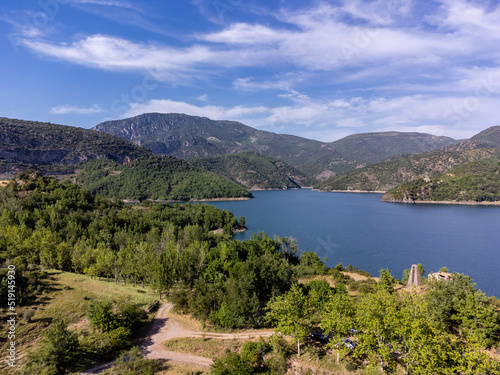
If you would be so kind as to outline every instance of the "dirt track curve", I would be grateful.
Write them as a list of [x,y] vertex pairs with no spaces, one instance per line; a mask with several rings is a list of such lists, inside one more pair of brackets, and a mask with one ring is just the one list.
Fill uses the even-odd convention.
[[[268,330],[252,330],[236,333],[216,333],[192,330],[169,318],[169,314],[174,305],[171,303],[165,303],[159,309],[154,320],[147,339],[140,345],[140,349],[146,359],[159,359],[182,362],[202,366],[210,366],[213,362],[210,358],[192,355],[168,350],[161,344],[168,340],[184,337],[199,337],[223,339],[232,339],[237,338],[250,339],[255,338],[260,336],[265,337],[271,336],[274,331]],[[112,366],[113,362],[110,362],[78,374],[78,375],[91,374],[97,374]]]

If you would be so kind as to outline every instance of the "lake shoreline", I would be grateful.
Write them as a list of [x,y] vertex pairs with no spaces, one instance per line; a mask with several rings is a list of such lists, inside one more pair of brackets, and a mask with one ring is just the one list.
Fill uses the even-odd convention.
[[[253,199],[253,197],[235,197],[231,198],[213,198],[201,199],[179,200],[152,200],[148,199],[142,202],[148,201],[155,203],[176,203],[199,202],[213,202],[236,201],[244,201]],[[136,199],[123,199],[122,202],[126,204],[136,204],[141,203],[141,201]]]
[[491,202],[487,201],[478,202],[472,201],[414,201],[390,199],[383,199],[382,202],[394,203],[413,204],[429,204],[452,205],[457,205],[480,206],[500,206],[500,201]]
[[314,191],[324,193],[352,193],[371,194],[369,193],[376,194],[384,194],[387,192],[385,191],[375,191],[355,190],[328,190],[312,189],[312,191]]

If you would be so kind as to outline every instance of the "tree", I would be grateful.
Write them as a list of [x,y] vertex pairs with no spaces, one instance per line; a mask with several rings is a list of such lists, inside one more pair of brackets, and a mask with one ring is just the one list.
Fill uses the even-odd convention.
[[413,293],[404,293],[402,297],[399,323],[396,327],[396,333],[399,338],[400,346],[400,354],[398,359],[406,369],[406,373],[418,374],[453,373],[454,369],[452,364],[456,361],[459,352],[453,347],[454,337],[446,332],[441,331],[435,321],[429,318],[429,313],[428,306],[424,298]]
[[282,295],[277,297],[273,297],[269,302],[267,306],[268,313],[266,315],[266,319],[276,327],[277,332],[292,336],[297,343],[298,353],[300,357],[300,340],[305,338],[309,333],[312,327],[311,316],[313,310],[309,298],[304,293],[301,287],[297,284],[293,284],[290,290]]
[[45,367],[49,367],[49,373],[56,374],[61,373],[70,366],[73,360],[78,354],[78,339],[76,333],[68,330],[64,321],[60,320],[54,320],[49,327],[43,334],[43,337],[41,341],[41,347],[35,355],[34,357],[34,361]]
[[169,240],[164,249],[162,249],[157,253],[155,255],[152,266],[152,270],[151,287],[159,292],[160,298],[163,291],[167,291],[171,288],[175,281],[175,277],[177,258],[177,244]]
[[211,375],[250,375],[254,372],[251,364],[246,361],[237,353],[231,352],[227,352],[225,357],[217,358],[211,366]]
[[396,284],[396,282],[389,269],[381,269],[380,271],[380,275],[378,285],[379,288],[390,293],[394,293],[394,287]]
[[339,362],[339,352],[338,345],[342,337],[349,335],[349,329],[355,326],[355,312],[354,305],[351,299],[347,294],[339,293],[330,294],[330,297],[326,303],[323,311],[321,315],[321,328],[326,332],[331,333],[335,336],[335,340],[331,341],[330,346],[337,346],[337,362]]
[[362,354],[370,356],[374,355],[379,360],[381,371],[387,371],[391,372],[395,369],[396,363],[392,353],[396,351],[400,345],[397,334],[397,329],[401,319],[399,305],[395,295],[384,288],[379,288],[378,293],[362,295],[357,305],[356,314],[357,329],[364,333],[359,335],[360,345],[356,348],[357,356]]

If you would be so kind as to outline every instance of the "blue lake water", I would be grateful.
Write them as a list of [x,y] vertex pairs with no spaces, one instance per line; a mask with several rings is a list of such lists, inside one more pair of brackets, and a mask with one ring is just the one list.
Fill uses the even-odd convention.
[[417,263],[422,263],[426,272],[437,271],[445,265],[451,272],[458,272],[471,276],[481,290],[488,295],[500,296],[500,207],[416,204],[412,205],[380,202],[381,194],[324,193],[304,189],[281,191],[253,191],[255,199],[243,201],[213,202],[214,206],[232,211],[236,217],[245,216],[248,231],[235,235],[236,239],[243,240],[260,231],[264,231],[270,236],[295,237],[301,250],[315,251],[321,258],[328,257],[327,266],[332,267],[341,261],[345,267],[350,264],[377,276],[381,268],[389,268],[395,277],[401,279],[403,270]]

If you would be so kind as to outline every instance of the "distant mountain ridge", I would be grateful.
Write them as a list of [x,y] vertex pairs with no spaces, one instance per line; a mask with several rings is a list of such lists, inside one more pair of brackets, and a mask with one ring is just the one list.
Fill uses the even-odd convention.
[[73,164],[88,160],[104,158],[115,160],[121,163],[127,158],[134,159],[140,157],[148,157],[152,155],[150,150],[138,146],[130,142],[108,134],[100,133],[91,130],[69,126],[0,117],[0,160],[39,164]]
[[419,133],[402,133],[394,132],[355,134],[334,142],[326,143],[291,135],[279,134],[255,129],[235,121],[223,121],[182,114],[173,114],[148,113],[126,119],[106,122],[97,125],[92,129],[118,136],[150,149],[156,154],[167,154],[183,158],[212,156],[245,152],[256,152],[265,156],[281,160],[298,169],[309,176],[328,176],[381,161],[389,157],[404,154],[412,154],[432,150],[456,143],[457,141],[451,138]]
[[314,179],[308,177],[302,172],[279,160],[271,158],[255,153],[249,153],[231,154],[208,157],[199,157],[188,159],[190,163],[198,167],[211,171],[228,178],[236,182],[249,189],[287,189],[300,188],[304,186],[312,186],[314,183]]
[[443,173],[433,175],[431,178],[419,178],[402,184],[388,191],[382,198],[383,201],[411,203],[420,202],[430,202],[434,201],[443,202],[500,202],[500,158],[479,160],[463,164],[447,171]]
[[386,191],[395,187],[400,184],[419,178],[428,179],[434,174],[444,172],[461,165],[480,160],[494,160],[500,158],[500,126],[493,126],[479,133],[471,138],[446,147],[442,149],[403,157],[396,157],[365,167],[334,176],[318,183],[315,188],[326,191],[337,190],[355,190],[374,191],[379,190]]

